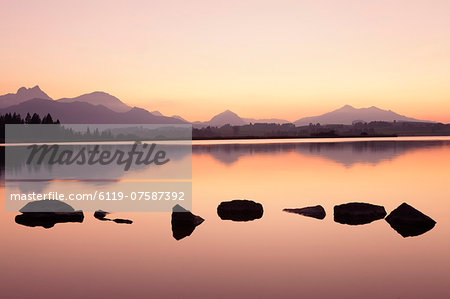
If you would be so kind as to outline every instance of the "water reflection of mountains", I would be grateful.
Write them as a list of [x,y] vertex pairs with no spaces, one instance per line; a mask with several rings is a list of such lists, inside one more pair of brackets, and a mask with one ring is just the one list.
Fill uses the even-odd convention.
[[254,155],[282,154],[292,152],[304,155],[321,157],[349,167],[359,163],[367,163],[375,165],[384,161],[388,161],[412,151],[430,148],[436,148],[450,145],[450,141],[359,141],[357,142],[336,142],[314,143],[284,143],[262,144],[227,144],[205,145],[194,145],[192,151],[193,155],[208,155],[225,164],[232,164],[238,161],[242,157]]
[[[158,149],[165,151],[171,162],[161,166],[138,164],[133,163],[128,171],[125,171],[123,166],[116,163],[112,163],[105,165],[89,165],[85,164],[79,165],[75,163],[70,165],[64,165],[44,163],[38,165],[34,160],[32,164],[26,164],[24,157],[27,157],[29,151],[26,146],[0,147],[0,187],[3,187],[5,183],[5,172],[8,171],[8,186],[19,189],[23,193],[35,192],[40,193],[55,179],[66,179],[82,180],[83,184],[98,186],[106,186],[114,183],[125,177],[133,179],[159,179],[163,178],[191,179],[191,159],[190,157],[191,149],[190,145],[159,145]],[[112,151],[119,149],[125,152],[131,149],[131,144],[127,145],[116,144],[112,145],[101,145],[100,150],[105,149]],[[66,150],[73,151],[85,145],[81,144],[79,145],[64,145],[60,146],[59,152]],[[5,156],[9,158],[5,160]]]
[[[220,162],[228,165],[237,162],[241,157],[257,155],[275,155],[293,152],[303,155],[309,156],[320,157],[340,164],[344,166],[349,167],[359,163],[367,163],[375,165],[384,161],[392,160],[400,156],[412,151],[449,146],[450,142],[445,140],[437,141],[369,141],[347,142],[303,143],[284,143],[262,144],[230,144],[196,145],[192,146],[192,155],[209,155]],[[0,147],[0,177],[3,182],[5,169],[5,147]],[[66,171],[70,168],[70,174],[81,177],[85,170],[81,167],[66,167],[61,169]],[[191,151],[179,150],[175,150],[172,158],[176,161],[182,160]],[[8,167],[19,170],[25,166],[23,161],[8,161],[6,167]],[[90,177],[94,176],[101,180],[106,170],[102,167],[98,167],[98,173],[91,173]],[[122,172],[118,167],[112,167],[109,171],[110,176],[113,172],[113,177],[120,179],[121,174],[116,172]],[[137,167],[133,165],[131,171],[142,171],[149,166],[142,165]],[[100,182],[92,182],[96,184],[103,184]]]
[[[48,164],[48,154],[42,164],[37,163],[35,158],[31,164],[26,164],[25,158],[29,156],[30,150],[25,146],[13,146],[6,149],[3,145],[0,149],[1,162],[0,165],[1,178],[7,170],[9,175],[8,179],[30,179],[34,180],[39,179],[80,179],[80,178],[92,180],[118,180],[127,173],[135,178],[142,178],[140,173],[149,167],[154,166],[153,164],[148,165],[132,163],[129,171],[125,171],[123,165],[118,165],[116,161],[103,165],[94,164],[94,165],[72,163],[71,165]],[[190,176],[190,160],[182,162],[184,158],[189,157],[191,150],[190,145],[158,145],[157,149],[165,152],[167,157],[172,162],[167,165],[176,163],[179,168],[178,171],[167,173],[159,171],[162,167],[145,174],[151,178],[165,178],[165,176],[180,178],[185,178]],[[131,149],[132,145],[99,145],[99,151],[106,150],[112,152],[119,150],[126,153]],[[92,149],[95,145],[59,145],[58,154],[66,150],[77,153],[79,149],[87,146]],[[5,162],[5,155],[9,158]]]
[[[237,144],[193,145],[192,152],[195,156],[205,154],[210,155],[221,162],[227,164],[231,164],[239,160],[239,158],[250,155],[267,154],[278,154],[290,152],[294,152],[305,155],[316,156],[323,157],[346,166],[350,166],[357,163],[366,163],[377,164],[386,160],[391,160],[408,152],[426,148],[436,148],[450,145],[450,141],[442,140],[434,141],[374,141],[340,142],[308,143]],[[3,175],[5,168],[5,146],[0,147],[0,170]],[[171,150],[176,154],[172,157],[176,160],[183,159],[189,152],[184,150]],[[9,167],[16,167],[20,168],[24,161],[8,161]],[[133,166],[137,168],[143,168],[139,167]]]

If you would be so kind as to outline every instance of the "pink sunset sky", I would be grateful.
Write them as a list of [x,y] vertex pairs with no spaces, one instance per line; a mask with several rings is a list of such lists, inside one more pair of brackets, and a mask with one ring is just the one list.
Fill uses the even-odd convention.
[[130,105],[158,111],[168,115],[178,114],[190,120],[205,120],[227,108],[242,116],[259,118],[274,117],[295,120],[301,117],[324,113],[346,104],[358,107],[376,106],[413,117],[450,123],[450,0],[353,1],[317,0],[312,1],[264,0],[225,1],[221,0],[101,1],[43,1],[1,0],[0,5],[0,70],[0,94],[14,92],[20,87],[38,85],[53,98],[70,97],[99,90],[111,93]]

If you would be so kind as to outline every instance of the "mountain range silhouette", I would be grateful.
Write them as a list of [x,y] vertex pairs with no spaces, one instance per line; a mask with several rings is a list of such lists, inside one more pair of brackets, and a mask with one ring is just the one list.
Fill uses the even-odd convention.
[[[28,113],[37,113],[42,116],[50,113],[54,119],[60,119],[62,123],[126,123],[168,123],[174,124],[189,123],[183,117],[176,115],[168,117],[156,110],[151,112],[141,108],[129,106],[116,97],[104,92],[98,91],[71,98],[63,98],[55,100],[42,91],[38,85],[31,88],[20,87],[17,92],[0,96],[0,114],[11,113],[19,113],[24,116]],[[323,125],[328,124],[350,124],[357,122],[386,121],[391,122],[395,121],[402,122],[430,122],[401,115],[389,110],[384,110],[373,106],[368,108],[356,108],[346,105],[338,109],[321,115],[301,118],[293,122],[296,126],[301,126],[319,123]],[[240,126],[252,123],[273,123],[280,124],[289,123],[288,120],[273,118],[264,119],[244,118],[229,110],[227,110],[214,116],[208,121],[202,122],[198,121],[192,122],[193,128],[214,127],[220,127],[226,125]]]
[[338,109],[318,116],[301,118],[293,123],[299,126],[306,125],[311,123],[316,124],[316,123],[325,124],[344,124],[349,125],[355,122],[387,121],[388,122],[398,121],[403,122],[430,122],[408,117],[398,114],[390,110],[384,110],[374,106],[367,108],[355,108],[349,105],[346,105]]
[[23,87],[18,90],[16,94],[9,94],[0,96],[0,114],[11,113],[19,113],[22,115],[29,113],[36,113],[42,116],[49,113],[56,119],[60,119],[63,123],[70,124],[152,124],[181,124],[186,122],[178,118],[155,115],[144,109],[136,107],[132,108],[125,104],[115,97],[103,92],[95,92],[83,95],[73,98],[65,98],[57,100],[52,99],[37,86],[29,89]]

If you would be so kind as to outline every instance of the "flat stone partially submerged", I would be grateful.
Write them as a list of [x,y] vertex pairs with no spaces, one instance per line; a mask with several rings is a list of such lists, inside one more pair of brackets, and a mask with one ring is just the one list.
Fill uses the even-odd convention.
[[367,203],[354,202],[340,205],[336,205],[334,208],[334,221],[343,224],[354,225],[358,225],[367,224],[377,220],[383,219],[387,214],[384,207]]
[[180,240],[188,236],[190,236],[197,226],[201,224],[205,220],[199,216],[193,214],[189,211],[177,204],[173,207],[172,212],[171,221],[173,237],[177,240]]
[[222,220],[243,221],[251,221],[256,219],[260,219],[263,215],[263,206],[259,203],[249,200],[231,200],[233,201],[224,202],[220,203],[217,209],[217,213]]
[[110,213],[102,210],[98,210],[94,212],[94,217],[97,219],[104,221],[111,220],[106,218],[105,217]]
[[78,223],[82,223],[84,219],[84,215],[82,211],[75,211],[69,204],[56,200],[43,200],[39,201],[28,202],[24,207],[19,210],[23,214],[15,216],[15,222],[19,224],[31,227],[41,226],[45,228],[50,228],[59,223],[67,223],[71,222]]
[[111,221],[114,221],[115,223],[124,224],[132,224],[133,222],[132,220],[126,219],[116,218]]
[[321,205],[319,205],[315,206],[302,208],[287,208],[282,210],[289,213],[293,213],[301,215],[318,219],[322,220],[326,217],[326,213],[324,209]]
[[409,205],[405,203],[403,203],[390,213],[385,219],[394,230],[404,237],[418,236],[434,228],[436,221]]
[[109,212],[101,210],[97,210],[96,212],[95,210],[94,217],[97,219],[103,221],[112,221],[116,223],[123,224],[132,224],[133,222],[132,220],[126,219],[115,218],[115,219],[106,218],[106,216],[110,214]]

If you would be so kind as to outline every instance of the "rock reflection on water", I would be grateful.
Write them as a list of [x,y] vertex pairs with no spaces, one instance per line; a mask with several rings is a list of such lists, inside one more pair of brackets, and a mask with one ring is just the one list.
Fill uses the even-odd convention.
[[242,157],[256,155],[273,155],[293,152],[302,155],[311,156],[315,156],[330,160],[346,167],[350,167],[359,163],[369,163],[375,165],[384,161],[392,160],[406,153],[421,149],[447,146],[450,142],[441,140],[427,141],[389,141],[369,140],[367,141],[343,142],[317,142],[281,143],[229,144],[220,144],[194,145],[191,152],[195,155],[208,155],[221,162],[228,165],[235,163]]

